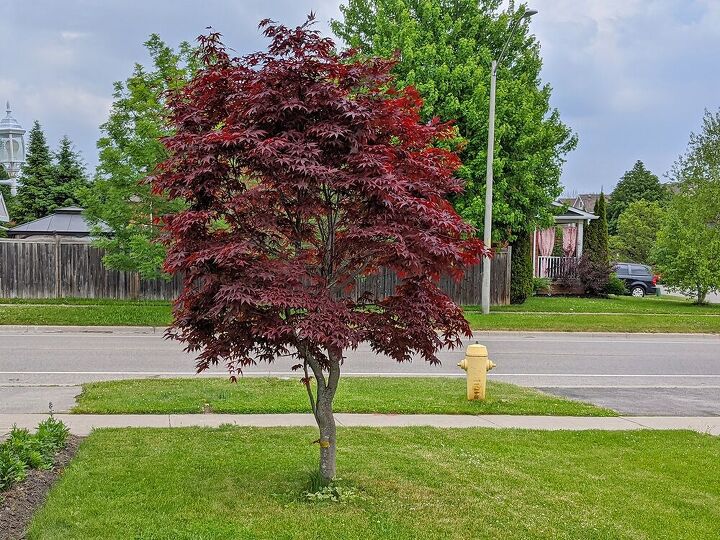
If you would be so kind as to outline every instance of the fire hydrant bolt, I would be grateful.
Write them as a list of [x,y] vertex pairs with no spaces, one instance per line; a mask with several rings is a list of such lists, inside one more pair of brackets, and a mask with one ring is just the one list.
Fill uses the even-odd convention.
[[468,400],[485,400],[486,390],[487,371],[494,368],[497,365],[489,359],[486,347],[477,343],[467,347],[466,356],[462,361],[458,363],[458,367],[467,371],[467,396]]

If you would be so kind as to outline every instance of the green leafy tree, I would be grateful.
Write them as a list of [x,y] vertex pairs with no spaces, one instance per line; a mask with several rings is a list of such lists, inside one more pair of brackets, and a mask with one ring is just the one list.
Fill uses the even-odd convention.
[[44,133],[39,122],[35,121],[29,133],[29,140],[26,158],[19,180],[20,185],[13,201],[14,216],[15,222],[22,223],[34,220],[45,216],[57,207],[53,194],[54,181],[53,176],[54,167],[50,150]]
[[[348,0],[341,8],[343,20],[332,21],[333,32],[363,55],[390,57],[399,52],[399,61],[394,70],[400,86],[413,84],[426,101],[422,112],[424,121],[436,116],[444,120],[455,120],[465,146],[462,156],[464,165],[458,173],[466,182],[466,192],[452,201],[457,210],[482,233],[483,225],[488,124],[490,69],[493,58],[497,57],[509,34],[508,27],[517,17],[517,12],[500,10],[501,0]],[[539,44],[530,32],[526,23],[522,23],[510,43],[507,55],[498,73],[493,230],[494,241],[511,240],[518,231],[532,231],[536,225],[546,226],[552,223],[552,203],[562,192],[559,182],[564,156],[576,146],[576,138],[550,105],[551,87],[540,80],[541,62]]]
[[706,111],[701,132],[691,134],[687,152],[677,160],[671,171],[671,178],[680,189],[670,202],[652,254],[664,283],[673,288],[696,297],[698,303],[704,303],[708,293],[720,290],[720,201],[720,111],[713,113]]
[[631,203],[639,200],[665,202],[669,195],[667,188],[659,181],[658,177],[647,169],[642,161],[638,160],[631,170],[627,171],[620,180],[612,193],[607,209],[609,234],[616,234],[617,230],[619,217]]
[[145,44],[153,65],[149,70],[139,64],[135,65],[132,75],[124,82],[115,82],[113,106],[109,118],[101,127],[102,135],[97,144],[99,151],[99,163],[96,176],[91,188],[85,191],[83,198],[87,217],[93,225],[108,224],[114,235],[96,240],[97,245],[105,249],[104,263],[109,267],[122,270],[138,271],[143,277],[150,278],[162,275],[160,268],[165,258],[165,247],[155,242],[160,231],[155,222],[158,216],[177,211],[182,205],[179,201],[151,193],[150,186],[143,181],[168,154],[159,139],[171,134],[166,125],[165,97],[167,92],[181,88],[197,69],[193,48],[187,43],[182,42],[176,51],[169,47],[156,35],[152,35]]
[[511,272],[511,289],[510,296],[512,304],[523,304],[533,291],[533,275],[532,248],[531,233],[522,230],[517,236],[512,245]]
[[650,202],[643,199],[630,203],[620,216],[617,223],[617,233],[609,238],[609,245],[611,258],[616,261],[631,262],[643,264],[651,264],[651,251],[655,244],[657,234],[663,223],[664,207],[657,201]]
[[73,145],[68,137],[64,136],[60,142],[58,150],[55,154],[55,163],[53,169],[53,194],[54,204],[58,207],[80,205],[79,193],[88,186],[88,180],[86,175],[85,166],[79,153],[74,150]]

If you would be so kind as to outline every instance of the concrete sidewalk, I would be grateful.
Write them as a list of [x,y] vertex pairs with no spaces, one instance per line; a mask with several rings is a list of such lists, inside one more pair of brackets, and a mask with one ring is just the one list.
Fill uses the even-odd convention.
[[[337,413],[335,417],[338,424],[345,427],[399,427],[422,426],[445,428],[512,428],[546,430],[605,430],[609,431],[647,429],[664,430],[689,430],[720,436],[720,417],[572,417],[538,416],[486,415],[481,416],[461,415],[398,415]],[[316,426],[313,416],[309,414],[184,414],[162,415],[83,415],[56,414],[56,418],[66,423],[74,435],[88,435],[94,428],[121,428],[144,427],[162,428],[191,427],[216,427],[227,424],[251,427],[281,427]],[[41,420],[46,419],[47,414],[0,414],[0,436],[5,434],[15,425],[33,430]]]

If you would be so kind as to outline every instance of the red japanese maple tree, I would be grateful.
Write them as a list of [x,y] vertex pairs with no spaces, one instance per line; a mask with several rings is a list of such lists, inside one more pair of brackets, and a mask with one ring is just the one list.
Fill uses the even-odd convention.
[[[186,200],[187,209],[164,218],[168,253],[165,270],[184,274],[184,289],[174,305],[174,321],[168,336],[184,342],[190,352],[198,352],[198,372],[223,361],[234,378],[246,366],[288,354],[298,358],[320,433],[320,473],[326,481],[335,475],[336,429],[331,405],[339,383],[344,351],[367,341],[375,352],[402,362],[416,354],[435,364],[439,347],[455,347],[471,332],[460,309],[437,287],[441,272],[460,278],[466,265],[477,263],[484,250],[471,227],[458,216],[445,197],[461,191],[462,184],[453,174],[460,164],[455,154],[436,145],[453,134],[449,124],[420,122],[421,99],[415,89],[395,90],[390,72],[393,62],[379,59],[360,60],[350,54],[336,55],[333,42],[311,28],[312,16],[305,25],[292,29],[264,20],[260,25],[271,42],[267,51],[239,58],[230,57],[216,32],[199,38],[204,69],[178,94],[168,100],[174,135],[164,140],[170,155],[152,180],[156,191]],[[395,271],[402,281],[393,295],[380,300],[368,292],[354,298],[349,293],[359,277],[372,275],[384,267]],[[315,395],[310,384],[309,370],[317,381]]]

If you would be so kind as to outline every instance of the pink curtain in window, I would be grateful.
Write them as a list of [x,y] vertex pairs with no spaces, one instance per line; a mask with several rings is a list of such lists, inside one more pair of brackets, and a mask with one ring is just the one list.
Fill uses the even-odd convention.
[[578,234],[578,230],[576,225],[569,225],[564,227],[563,232],[563,251],[566,257],[575,256],[576,251]]
[[538,255],[543,256],[550,256],[553,250],[555,239],[555,228],[551,227],[543,230],[537,231],[537,243]]
[[[536,232],[536,238],[537,252],[538,256],[543,257],[550,256],[553,250],[555,239],[555,227],[545,229]],[[538,268],[538,273],[539,277],[548,277],[548,267],[547,260],[538,260],[539,265]]]

